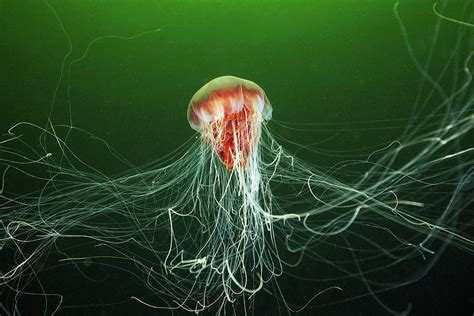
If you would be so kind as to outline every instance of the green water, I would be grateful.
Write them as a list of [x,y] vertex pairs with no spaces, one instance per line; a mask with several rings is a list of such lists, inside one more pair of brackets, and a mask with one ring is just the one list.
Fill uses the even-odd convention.
[[[421,63],[433,51],[431,70],[436,74],[441,68],[441,63],[451,52],[459,26],[454,23],[445,22],[437,39],[438,45],[431,51],[437,18],[432,9],[434,0],[400,1],[398,13],[407,33],[405,37],[394,12],[394,1],[383,0],[241,1],[68,1],[0,1],[0,126],[4,132],[17,122],[28,121],[46,127],[48,118],[56,124],[70,124],[93,133],[102,138],[136,166],[151,162],[169,153],[195,135],[186,120],[187,105],[194,92],[209,80],[222,75],[234,75],[254,81],[263,87],[273,107],[273,122],[269,123],[270,128],[287,141],[285,146],[300,157],[326,168],[346,159],[367,157],[376,148],[397,139],[408,127],[396,119],[410,117],[417,97],[421,77],[408,51],[407,43]],[[464,277],[472,272],[472,258],[456,251],[449,252],[423,283],[415,285],[406,292],[386,293],[383,298],[401,310],[409,300],[414,302],[414,315],[425,313],[438,314],[440,307],[461,306],[472,314],[474,289]],[[322,308],[315,312],[326,314],[386,314],[370,297]],[[124,166],[104,161],[86,141],[75,146],[85,160],[109,175],[124,170]],[[446,15],[462,18],[471,17],[474,7],[463,1],[454,1],[445,8]],[[275,315],[279,308],[261,303],[255,314]],[[316,152],[302,149],[301,144],[319,143]],[[285,122],[304,123],[296,129],[284,128]],[[450,80],[455,76],[448,71],[442,82]],[[151,309],[142,309],[145,314],[161,314]],[[104,307],[105,313],[121,313]],[[434,95],[430,102],[436,103],[440,98]],[[430,113],[429,105],[422,113]]]
[[[392,1],[295,1],[177,1],[90,1],[52,2],[57,18],[43,1],[5,1],[2,7],[2,63],[6,69],[2,77],[2,103],[9,108],[2,117],[2,123],[8,125],[23,119],[44,124],[60,74],[62,60],[68,50],[67,38],[57,22],[59,18],[71,42],[72,50],[65,63],[80,57],[91,42],[101,36],[114,35],[128,37],[155,29],[161,31],[146,34],[132,40],[108,38],[95,42],[82,60],[71,67],[69,86],[74,124],[104,137],[136,164],[144,163],[176,147],[193,134],[186,121],[186,108],[192,94],[207,81],[220,75],[231,74],[255,81],[264,88],[274,108],[274,120],[319,123],[349,122],[406,117],[414,100],[419,77],[409,58],[399,26],[394,16]],[[435,19],[431,9],[432,1],[401,2],[400,13],[407,28],[417,56],[423,57],[427,53]],[[55,122],[67,122],[66,89],[68,83],[66,77],[60,86],[54,107],[53,118]],[[286,131],[284,136],[304,143],[331,137],[335,132],[307,136]],[[361,134],[337,138],[355,147],[371,135]]]

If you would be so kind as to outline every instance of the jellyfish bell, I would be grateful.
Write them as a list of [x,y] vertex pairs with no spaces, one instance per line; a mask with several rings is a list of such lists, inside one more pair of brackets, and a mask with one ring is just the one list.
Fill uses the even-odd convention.
[[263,89],[254,82],[233,76],[222,76],[212,80],[199,89],[190,100],[187,114],[189,123],[192,128],[201,133],[202,140],[212,148],[229,171],[238,168],[245,169],[250,155],[254,152],[260,136],[260,127],[263,121],[271,120],[272,108]]

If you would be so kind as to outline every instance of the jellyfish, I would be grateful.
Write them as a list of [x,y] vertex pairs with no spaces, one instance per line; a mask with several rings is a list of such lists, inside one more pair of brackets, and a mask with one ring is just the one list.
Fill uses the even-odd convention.
[[[223,76],[212,80],[197,91],[188,105],[187,116],[190,126],[201,134],[199,138],[167,164],[150,165],[112,177],[98,173],[83,163],[67,142],[51,130],[22,122],[11,128],[2,148],[5,180],[14,169],[42,183],[40,190],[20,195],[2,191],[2,251],[17,253],[3,266],[2,283],[13,292],[10,303],[18,309],[30,295],[43,299],[46,313],[69,308],[60,295],[43,287],[44,276],[62,269],[73,268],[93,283],[102,282],[91,267],[106,271],[107,279],[112,276],[111,269],[144,285],[143,289],[121,288],[132,300],[148,308],[225,313],[230,310],[248,312],[262,291],[272,288],[282,297],[282,304],[289,312],[303,310],[311,301],[326,302],[325,296],[336,297],[346,290],[342,284],[357,281],[349,290],[371,296],[387,311],[397,313],[379,297],[378,293],[399,287],[426,274],[449,242],[467,250],[472,249],[472,239],[454,229],[471,199],[463,200],[454,195],[447,205],[443,198],[430,205],[424,190],[434,185],[460,192],[469,183],[472,160],[463,159],[473,151],[446,145],[467,135],[474,125],[472,114],[450,119],[451,124],[426,134],[409,138],[409,142],[389,148],[375,161],[352,162],[366,167],[366,172],[352,182],[345,182],[296,157],[280,145],[267,126],[273,109],[263,89],[253,82],[233,76]],[[298,287],[305,282],[311,284],[308,297],[296,305],[286,300],[282,285],[277,281],[290,269],[300,266],[304,261],[333,277],[315,276],[299,280]],[[42,155],[20,139],[29,128],[42,131],[44,138],[56,141],[60,158],[55,160],[51,152]],[[399,277],[399,267],[422,257],[427,263]],[[423,150],[410,160],[395,162],[402,152],[421,145]],[[453,170],[440,168],[447,161],[460,158],[464,161]],[[27,169],[30,164],[48,170],[46,175]],[[23,291],[24,284],[40,286],[38,292]],[[55,258],[50,269],[45,266],[51,258]],[[342,165],[337,172],[351,172]],[[393,279],[387,278],[387,271],[392,271]]]
[[[104,307],[129,305],[145,313],[151,312],[229,314],[253,314],[258,307],[268,304],[286,312],[322,311],[325,307],[370,298],[376,305],[375,313],[408,314],[412,308],[409,302],[394,305],[384,295],[425,278],[447,248],[458,248],[470,256],[474,251],[472,232],[472,183],[474,155],[471,139],[474,126],[472,83],[472,52],[459,54],[469,32],[462,28],[439,79],[431,77],[429,63],[422,65],[414,57],[414,62],[422,77],[413,113],[400,120],[406,127],[396,140],[370,149],[366,156],[348,159],[324,169],[316,160],[303,159],[285,146],[285,141],[271,125],[276,124],[283,129],[311,131],[312,125],[299,125],[272,118],[274,103],[276,111],[279,102],[259,86],[268,86],[264,79],[259,84],[234,76],[220,76],[208,82],[196,79],[188,106],[182,103],[183,126],[187,121],[196,134],[164,158],[137,167],[125,159],[104,139],[73,124],[55,124],[49,115],[47,125],[20,122],[7,129],[0,140],[0,281],[2,298],[0,310],[8,314],[29,313],[57,314]],[[101,144],[98,160],[123,163],[128,168],[118,173],[108,174],[88,161],[74,143],[82,141]],[[63,65],[57,91],[64,83],[69,97],[73,66],[84,61],[96,44],[104,40],[131,40],[139,36],[129,37],[107,36],[93,40],[77,59]],[[455,71],[453,83],[443,85],[442,75],[453,67]],[[371,128],[380,121],[358,122]],[[387,131],[389,127],[382,127],[375,131]],[[24,182],[30,184],[33,189],[23,187]],[[297,144],[299,149],[313,148]]]

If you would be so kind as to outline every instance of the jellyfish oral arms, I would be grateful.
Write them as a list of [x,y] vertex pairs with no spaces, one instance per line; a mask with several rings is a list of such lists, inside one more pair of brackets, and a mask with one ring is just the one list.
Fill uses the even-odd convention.
[[251,81],[232,76],[223,76],[211,80],[196,92],[189,103],[187,116],[190,126],[201,134],[201,139],[212,148],[229,171],[236,169],[246,169],[249,158],[253,153],[258,143],[262,121],[271,120],[272,108],[262,88],[255,83]]

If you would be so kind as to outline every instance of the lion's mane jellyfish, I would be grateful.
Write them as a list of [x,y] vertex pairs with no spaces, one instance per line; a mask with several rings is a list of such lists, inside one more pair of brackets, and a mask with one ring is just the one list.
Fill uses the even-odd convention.
[[[0,136],[0,294],[0,312],[12,310],[15,315],[32,308],[27,314],[69,314],[95,306],[113,306],[127,302],[142,303],[142,313],[132,304],[129,313],[147,314],[153,308],[169,311],[216,314],[253,314],[255,305],[270,306],[266,298],[276,302],[273,314],[280,312],[297,313],[306,308],[325,315],[324,307],[369,296],[388,313],[395,314],[404,306],[387,306],[384,294],[423,279],[448,247],[457,247],[469,256],[474,253],[473,194],[474,149],[472,139],[474,128],[472,67],[474,56],[471,43],[472,29],[461,30],[452,44],[450,58],[439,58],[441,74],[432,69],[436,49],[435,40],[426,61],[413,60],[421,75],[418,92],[409,114],[398,119],[326,123],[293,123],[275,120],[270,125],[272,107],[263,89],[254,82],[232,76],[222,76],[209,81],[193,95],[187,108],[188,123],[200,136],[193,135],[173,152],[137,167],[125,159],[100,137],[73,125],[72,114],[68,125],[52,122],[52,111],[46,127],[20,121]],[[360,148],[324,148],[324,144],[343,134],[349,139],[375,132],[380,133],[400,128],[400,134],[365,146],[355,140]],[[318,136],[305,146],[281,136],[273,124],[283,129],[319,134],[322,125],[332,136]],[[86,62],[86,55],[96,41],[123,37],[106,36],[93,40],[82,57],[64,65],[57,87],[68,87],[72,63]],[[95,159],[126,166],[122,172],[109,174],[97,167]],[[310,154],[304,159],[284,147],[292,143]],[[405,29],[401,24],[406,45],[412,51]],[[323,154],[332,159],[326,165],[319,159]],[[92,159],[84,152],[83,143],[93,155]],[[407,308],[398,314],[408,314],[411,307]],[[65,275],[68,282],[57,282]],[[103,286],[100,292],[88,291]]]
[[209,144],[229,171],[235,168],[246,168],[248,159],[258,142],[260,135],[260,126],[263,120],[270,120],[272,112],[272,108],[262,88],[255,83],[251,81],[232,76],[223,76],[214,79],[207,83],[194,94],[188,106],[188,121],[192,128],[201,133],[203,141]]

